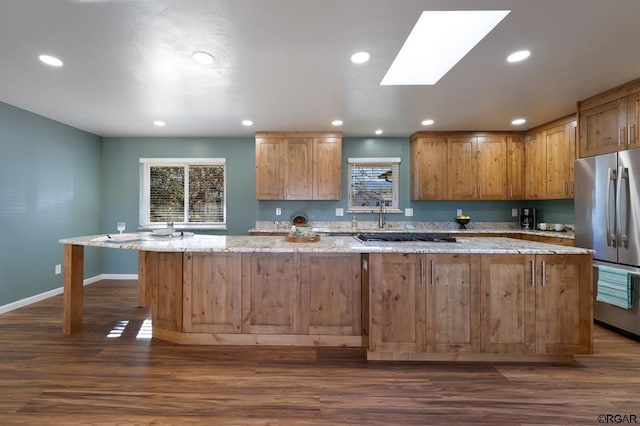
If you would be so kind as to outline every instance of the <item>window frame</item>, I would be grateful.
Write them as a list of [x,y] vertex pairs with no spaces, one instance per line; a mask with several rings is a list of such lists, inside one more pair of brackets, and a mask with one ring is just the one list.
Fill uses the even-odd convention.
[[[184,216],[185,222],[174,222],[174,227],[182,229],[223,230],[227,230],[227,179],[226,174],[227,170],[225,158],[139,158],[140,169],[139,176],[139,229],[161,229],[167,227],[167,222],[151,222],[150,217],[150,197],[151,193],[150,182],[150,175],[151,167],[185,167],[185,177]],[[189,214],[189,209],[188,205],[189,201],[189,166],[223,166],[223,222],[188,222]]]
[[352,190],[353,186],[352,177],[353,166],[365,166],[389,168],[393,171],[392,192],[391,200],[388,200],[385,208],[387,213],[402,213],[399,203],[400,183],[400,175],[401,157],[348,157],[347,162],[348,168],[347,172],[348,188],[347,213],[377,213],[379,210],[379,206],[356,206],[352,205]]

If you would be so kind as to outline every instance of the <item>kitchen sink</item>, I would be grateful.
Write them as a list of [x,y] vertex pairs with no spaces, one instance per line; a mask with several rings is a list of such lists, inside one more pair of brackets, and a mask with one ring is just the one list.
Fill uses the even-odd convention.
[[428,233],[379,233],[377,234],[359,234],[354,237],[361,241],[368,242],[374,241],[379,242],[457,242],[455,238],[443,235]]

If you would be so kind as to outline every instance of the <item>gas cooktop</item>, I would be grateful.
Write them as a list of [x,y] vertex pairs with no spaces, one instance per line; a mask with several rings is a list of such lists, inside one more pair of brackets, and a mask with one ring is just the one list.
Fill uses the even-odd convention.
[[362,234],[356,235],[356,238],[362,241],[367,242],[375,241],[382,242],[456,242],[457,240],[452,237],[437,234],[425,233],[378,233],[376,234]]

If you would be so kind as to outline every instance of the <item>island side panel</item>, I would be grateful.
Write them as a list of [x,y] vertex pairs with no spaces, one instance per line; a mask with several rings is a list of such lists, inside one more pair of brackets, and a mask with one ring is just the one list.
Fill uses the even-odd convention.
[[65,244],[64,248],[63,303],[63,334],[68,336],[73,333],[81,331],[83,327],[83,275],[84,247],[80,245]]
[[147,271],[148,263],[147,258],[153,254],[147,251],[139,251],[138,256],[138,275],[137,298],[138,307],[146,307],[151,306],[153,297],[153,284],[151,280],[151,272]]
[[152,318],[153,328],[160,328],[165,330],[183,332],[183,314],[182,310],[183,302],[183,253],[156,252],[151,254],[147,259],[147,274],[151,271],[151,280],[153,284],[153,301]]

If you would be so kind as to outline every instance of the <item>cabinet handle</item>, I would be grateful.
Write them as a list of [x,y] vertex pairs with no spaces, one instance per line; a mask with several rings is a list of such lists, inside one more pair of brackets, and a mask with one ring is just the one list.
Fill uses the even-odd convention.
[[532,286],[535,287],[535,262],[533,259],[531,262],[531,276]]
[[624,137],[625,127],[620,127],[618,133],[618,146],[621,146],[621,144],[624,139]]
[[511,184],[509,184],[509,198],[513,198],[513,185]]
[[435,283],[435,275],[434,260],[432,259],[430,263],[431,269],[431,285],[433,286]]
[[425,269],[424,259],[421,259],[420,262],[420,286],[423,286],[425,280],[425,276],[424,267]]
[[636,124],[633,124],[629,126],[628,137],[628,144],[631,145],[635,143],[636,137]]
[[564,194],[568,194],[567,183],[566,181],[567,180],[563,181],[563,192]]
[[544,287],[546,283],[546,268],[545,261],[541,261],[541,265],[542,271],[541,269],[542,277],[542,287]]

